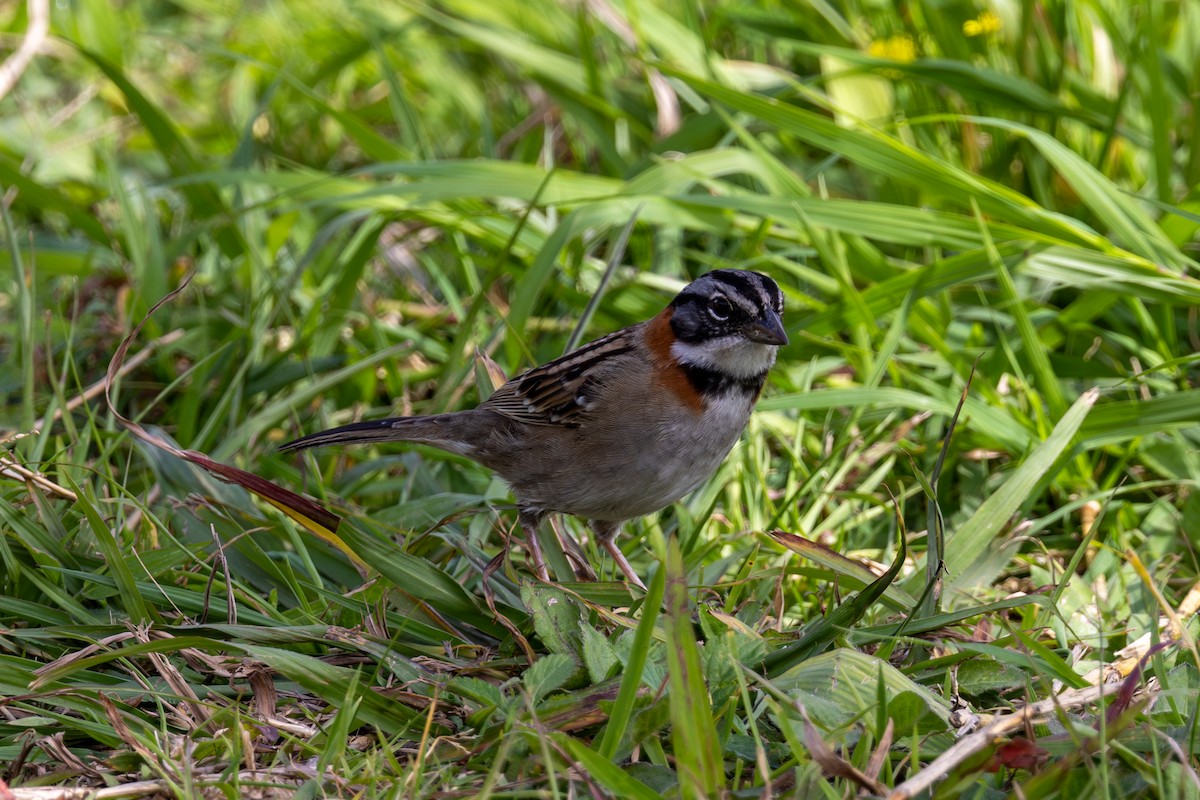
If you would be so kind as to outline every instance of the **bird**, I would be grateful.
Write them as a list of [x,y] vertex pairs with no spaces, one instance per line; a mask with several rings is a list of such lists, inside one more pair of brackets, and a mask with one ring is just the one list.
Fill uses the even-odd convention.
[[303,436],[279,447],[286,452],[330,445],[400,442],[420,443],[473,459],[498,474],[511,487],[534,571],[541,580],[550,581],[536,533],[546,514],[560,512],[587,520],[599,544],[608,552],[629,583],[646,588],[615,542],[624,523],[667,507],[700,486],[716,471],[745,429],[780,347],[789,343],[783,324],[784,297],[776,281],[759,272],[718,268],[691,281],[654,317],[604,336],[507,381],[476,408],[454,412],[363,421]]

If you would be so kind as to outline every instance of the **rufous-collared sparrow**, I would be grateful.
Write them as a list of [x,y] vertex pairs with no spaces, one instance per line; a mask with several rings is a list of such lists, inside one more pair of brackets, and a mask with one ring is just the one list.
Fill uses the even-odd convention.
[[662,509],[698,487],[716,470],[745,428],[779,347],[789,341],[782,325],[783,297],[778,285],[767,276],[751,271],[723,269],[709,272],[685,287],[660,314],[645,322],[616,331],[508,381],[476,408],[459,412],[359,422],[302,437],[280,447],[284,452],[325,445],[396,441],[419,442],[468,457],[495,471],[512,487],[535,570],[544,581],[548,575],[535,532],[547,512],[562,512],[584,518],[630,582],[643,584],[614,541],[623,522]]

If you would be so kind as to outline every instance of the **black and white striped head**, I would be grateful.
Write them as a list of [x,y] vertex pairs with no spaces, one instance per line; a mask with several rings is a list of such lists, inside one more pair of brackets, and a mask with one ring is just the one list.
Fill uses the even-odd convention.
[[749,377],[765,373],[774,362],[777,348],[789,342],[782,324],[783,297],[778,285],[769,277],[753,271],[722,269],[705,274],[684,288],[671,303],[672,313],[670,324],[676,340],[671,349],[682,364],[721,372],[733,377]]

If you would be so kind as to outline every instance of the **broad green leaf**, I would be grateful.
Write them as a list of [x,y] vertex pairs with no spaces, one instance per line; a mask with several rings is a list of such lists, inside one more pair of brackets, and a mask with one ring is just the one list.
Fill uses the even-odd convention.
[[997,491],[987,497],[967,522],[949,532],[946,538],[945,562],[947,574],[945,597],[948,603],[954,603],[957,594],[985,582],[1005,566],[996,558],[997,548],[1003,548],[997,537],[1021,507],[1028,502],[1030,494],[1071,445],[1099,396],[1097,389],[1084,392],[1065,414],[1048,437],[1030,454]]
[[[841,648],[811,658],[781,673],[769,682],[772,688],[788,696],[802,701],[815,722],[830,731],[842,729],[854,721],[874,722],[877,705],[877,689],[881,680],[888,700],[911,695],[919,700],[928,718],[922,726],[926,729],[944,727],[951,709],[947,700],[903,674],[887,662],[853,649]],[[798,724],[799,716],[788,713],[786,717],[789,724]]]
[[521,584],[521,597],[532,618],[534,628],[542,642],[550,652],[568,656],[577,667],[583,663],[580,625],[582,621],[580,608],[568,594],[549,584],[526,582]]
[[578,664],[571,656],[559,653],[549,653],[538,658],[522,675],[522,681],[530,694],[532,703],[536,705],[548,694],[566,685],[578,669]]

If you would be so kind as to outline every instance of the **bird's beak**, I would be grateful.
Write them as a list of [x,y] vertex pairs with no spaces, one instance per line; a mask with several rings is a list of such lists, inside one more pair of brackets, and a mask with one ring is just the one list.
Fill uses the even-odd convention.
[[764,318],[750,322],[744,329],[746,337],[755,342],[780,346],[788,344],[789,340],[782,324],[780,316],[772,310],[768,310]]

